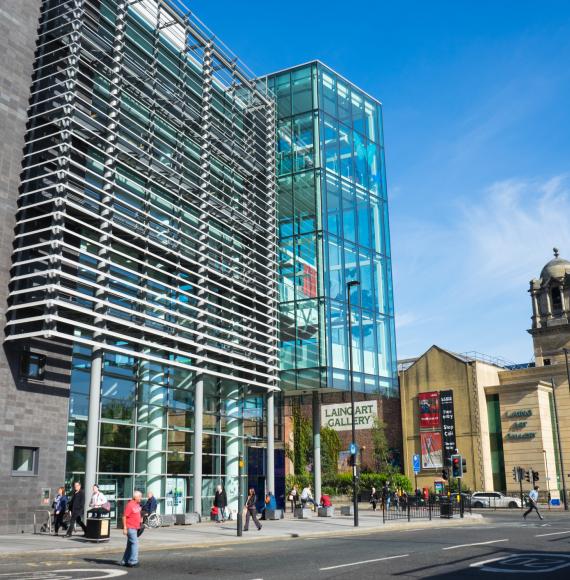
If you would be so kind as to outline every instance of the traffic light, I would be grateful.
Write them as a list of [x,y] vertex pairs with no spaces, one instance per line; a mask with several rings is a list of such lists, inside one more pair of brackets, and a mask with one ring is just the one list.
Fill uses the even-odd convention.
[[465,458],[462,458],[462,477],[467,471],[467,462]]
[[452,471],[452,475],[454,478],[458,478],[462,477],[462,458],[460,454],[455,454],[451,456]]
[[515,467],[514,466],[512,470],[513,476],[513,480],[516,481],[518,480],[517,473],[517,468]]
[[442,473],[442,479],[446,481],[448,480],[449,476],[449,472],[448,468],[443,468]]
[[525,480],[528,482],[530,482],[530,472],[531,471],[527,470],[524,472],[525,478]]
[[539,481],[539,473],[536,471],[532,471],[533,484],[534,483],[538,481]]

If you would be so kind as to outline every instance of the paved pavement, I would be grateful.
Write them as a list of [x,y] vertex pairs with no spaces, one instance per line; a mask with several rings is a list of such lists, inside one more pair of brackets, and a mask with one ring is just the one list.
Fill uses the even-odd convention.
[[[225,545],[229,543],[243,543],[295,538],[321,534],[328,536],[352,532],[358,533],[375,530],[403,529],[407,527],[430,526],[429,520],[417,520],[409,523],[403,520],[392,522],[382,523],[382,512],[373,513],[371,509],[360,510],[359,529],[354,529],[352,517],[342,516],[331,518],[319,518],[315,516],[304,520],[294,519],[289,512],[284,519],[276,521],[261,521],[263,528],[258,532],[252,522],[248,532],[244,532],[242,537],[236,537],[236,521],[219,524],[210,522],[188,526],[172,526],[159,529],[146,529],[140,540],[140,547],[142,551],[150,549],[170,549],[174,548]],[[70,539],[42,534],[17,534],[0,536],[0,560],[28,554],[51,554],[54,550],[66,555],[122,552],[125,541],[120,529],[111,529],[111,539],[107,542],[95,543],[84,539],[82,533],[75,535]],[[439,520],[445,525],[459,525],[460,519]],[[464,521],[469,522],[481,517],[476,515]]]
[[[515,573],[540,575],[545,580],[570,577],[570,515],[558,512],[546,513],[544,522],[537,519],[523,521],[519,512],[488,512],[484,520],[415,522],[397,529],[384,529],[381,524],[354,532],[346,527],[327,534],[311,533],[313,522],[294,522],[305,526],[299,537],[264,537],[262,542],[233,541],[228,537],[215,545],[187,548],[173,546],[168,550],[145,550],[141,555],[141,568],[125,569],[115,565],[116,556],[98,553],[66,556],[60,553],[28,555],[0,560],[0,579],[27,580],[89,580],[126,576],[130,579],[180,578],[250,580],[286,580],[347,578],[356,579],[385,578],[431,578],[445,580],[455,578],[492,579],[495,574],[510,580]],[[271,522],[267,522],[259,536],[265,533]],[[273,522],[287,527],[290,523]]]

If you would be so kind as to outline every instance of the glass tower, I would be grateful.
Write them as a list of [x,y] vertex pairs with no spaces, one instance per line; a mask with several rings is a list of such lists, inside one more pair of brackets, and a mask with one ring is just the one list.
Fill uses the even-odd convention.
[[[277,387],[277,318],[275,166],[275,106],[265,87],[196,20],[181,0],[44,0],[42,7],[24,155],[8,312],[7,340],[13,343],[41,338],[66,343],[71,367],[66,479],[83,479],[92,461],[96,479],[116,502],[118,516],[134,489],[153,490],[163,513],[210,510],[215,484],[225,482],[230,504],[237,498],[238,454],[245,452],[245,439],[260,447],[267,436],[266,399]],[[48,368],[54,367],[54,355],[48,353]]]
[[398,395],[389,229],[384,157],[381,104],[320,62],[313,62],[267,76],[268,86],[275,94],[277,105],[277,156],[280,318],[280,386],[285,391],[329,388],[344,390],[349,388],[348,368],[347,281],[360,280],[360,288],[354,286],[351,294],[355,390],[369,394]]

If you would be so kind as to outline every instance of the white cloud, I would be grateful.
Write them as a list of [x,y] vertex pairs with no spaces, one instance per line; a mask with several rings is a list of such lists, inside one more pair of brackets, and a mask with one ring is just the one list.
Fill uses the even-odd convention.
[[[530,279],[539,276],[541,267],[552,257],[552,247],[559,247],[562,256],[570,256],[570,190],[566,176],[555,176],[545,181],[512,179],[495,183],[489,187],[478,204],[463,204],[460,229],[463,233],[467,261],[477,270],[477,291],[490,296],[519,289],[528,283]],[[467,277],[475,283],[472,276]]]
[[445,215],[419,217],[417,211],[412,218],[405,215],[393,229],[394,251],[395,297],[398,348],[401,354],[418,354],[424,346],[435,343],[458,352],[475,349],[517,360],[528,360],[532,347],[530,337],[524,332],[530,323],[531,305],[527,290],[530,279],[540,276],[541,268],[552,258],[552,247],[558,247],[562,257],[570,258],[570,179],[563,174],[546,179],[525,179],[515,178],[493,183],[478,194],[465,198],[450,206]]

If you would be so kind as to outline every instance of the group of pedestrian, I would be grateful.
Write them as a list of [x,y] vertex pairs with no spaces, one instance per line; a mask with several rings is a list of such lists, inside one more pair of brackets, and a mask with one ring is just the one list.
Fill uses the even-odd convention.
[[[83,520],[85,508],[85,494],[79,481],[73,484],[73,494],[68,498],[63,487],[58,488],[57,493],[52,504],[54,520],[54,532],[57,537],[59,534],[59,530],[64,529],[67,525],[66,537],[70,537],[72,534],[77,524],[86,533],[86,527]],[[110,505],[106,497],[99,491],[99,486],[95,484],[92,489],[92,493],[89,505],[88,513],[93,513],[95,516],[110,512]],[[66,524],[65,515],[69,515],[69,520]]]
[[321,507],[331,507],[332,503],[329,494],[321,494],[320,502],[317,502],[313,496],[311,485],[309,484],[303,488],[300,492],[297,484],[294,484],[287,497],[288,500],[291,506],[291,512],[293,513],[295,509],[300,506],[304,509],[308,504],[315,510]]

